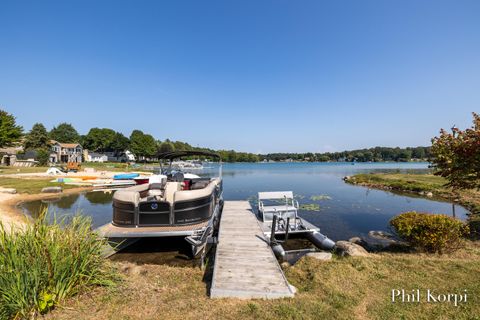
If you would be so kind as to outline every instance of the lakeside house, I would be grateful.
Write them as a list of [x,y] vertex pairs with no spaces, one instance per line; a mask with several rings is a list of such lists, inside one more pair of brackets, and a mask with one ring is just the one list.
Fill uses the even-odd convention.
[[51,147],[51,152],[48,160],[52,163],[62,163],[73,162],[82,163],[82,157],[83,149],[81,145],[77,143],[63,143],[53,140],[50,141]]
[[1,165],[4,166],[14,166],[17,161],[18,161],[17,154],[22,153],[23,149],[22,145],[18,145],[14,146],[5,148],[0,148]]
[[86,152],[87,156],[85,157],[85,161],[88,162],[101,162],[99,163],[107,162],[108,160],[108,156],[105,154],[98,153],[94,152],[88,152],[88,151]]
[[128,150],[120,153],[116,153],[111,151],[105,152],[99,153],[101,152],[94,152],[87,150],[83,150],[83,156],[86,162],[133,162],[136,160],[135,155]]

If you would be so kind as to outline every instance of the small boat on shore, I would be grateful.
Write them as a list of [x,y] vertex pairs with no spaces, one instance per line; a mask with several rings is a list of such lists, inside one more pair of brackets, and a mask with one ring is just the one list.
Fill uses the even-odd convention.
[[133,180],[133,179],[138,177],[141,175],[138,173],[126,173],[122,174],[117,174],[113,176],[113,179],[116,180]]

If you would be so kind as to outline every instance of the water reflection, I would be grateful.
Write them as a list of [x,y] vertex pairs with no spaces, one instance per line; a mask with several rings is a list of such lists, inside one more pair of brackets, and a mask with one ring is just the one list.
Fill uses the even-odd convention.
[[[424,172],[428,170],[428,164],[423,163],[387,164],[364,164],[284,163],[260,163],[258,164],[226,164],[223,171],[224,185],[224,199],[229,200],[249,200],[255,206],[256,196],[259,191],[292,190],[296,195],[300,205],[314,205],[320,209],[313,211],[301,210],[300,215],[320,227],[322,231],[334,240],[338,240],[366,234],[371,230],[388,230],[388,222],[393,216],[406,211],[418,211],[449,214],[465,220],[467,212],[463,207],[440,201],[425,199],[417,195],[388,192],[350,185],[343,182],[342,177],[362,172]],[[100,192],[92,192],[84,194],[67,195],[55,200],[37,201],[21,204],[24,211],[36,217],[42,206],[46,206],[57,215],[70,215],[77,212],[91,216],[95,227],[110,222],[112,213],[111,204],[112,194]],[[215,166],[196,173],[207,175],[218,172]]]

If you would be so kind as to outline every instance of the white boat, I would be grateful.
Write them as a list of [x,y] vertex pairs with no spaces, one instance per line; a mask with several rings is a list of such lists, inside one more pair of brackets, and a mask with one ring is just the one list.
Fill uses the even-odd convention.
[[[274,192],[258,192],[258,217],[265,235],[267,236],[274,252],[277,257],[282,260],[288,260],[288,256],[289,252],[284,250],[282,244],[290,237],[304,238],[308,240],[317,247],[324,250],[332,250],[336,244],[330,239],[321,233],[319,228],[309,222],[305,219],[298,216],[299,204],[295,199],[292,191],[278,191]],[[302,250],[295,250],[295,255],[300,254]],[[305,249],[304,253],[312,251],[310,249]],[[277,239],[277,236],[281,236],[283,240]]]

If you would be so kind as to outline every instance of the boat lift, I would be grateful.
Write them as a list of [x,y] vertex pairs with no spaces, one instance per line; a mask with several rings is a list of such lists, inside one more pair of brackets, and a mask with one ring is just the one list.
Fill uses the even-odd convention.
[[[262,227],[264,234],[268,237],[268,241],[278,259],[286,261],[292,257],[299,257],[309,252],[315,252],[316,250],[312,248],[286,251],[283,247],[282,244],[288,241],[290,235],[307,239],[317,247],[324,250],[332,250],[336,244],[326,236],[320,233],[320,229],[298,215],[299,203],[294,198],[293,191],[281,191],[279,192],[258,192],[258,217],[261,221]],[[277,236],[282,236],[283,240],[277,239]]]

